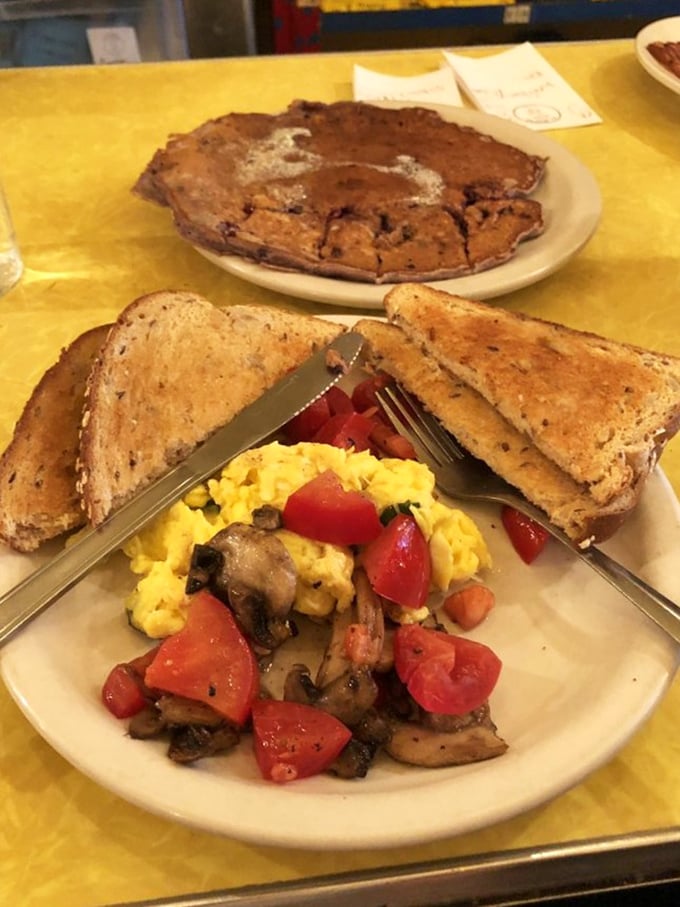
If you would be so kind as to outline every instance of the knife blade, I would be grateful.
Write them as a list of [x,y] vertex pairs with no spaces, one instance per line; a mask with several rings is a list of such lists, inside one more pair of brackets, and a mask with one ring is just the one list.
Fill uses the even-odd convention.
[[[214,475],[235,456],[252,447],[282,426],[330,388],[356,360],[364,341],[362,336],[354,331],[340,335],[296,369],[289,373],[227,424],[212,435],[181,462],[118,509],[98,527],[82,530],[76,541],[43,566],[0,597],[0,645],[4,644],[20,629],[70,589],[107,555],[119,547],[154,516],[171,505],[194,487]],[[342,363],[342,369],[328,365],[328,356]]]

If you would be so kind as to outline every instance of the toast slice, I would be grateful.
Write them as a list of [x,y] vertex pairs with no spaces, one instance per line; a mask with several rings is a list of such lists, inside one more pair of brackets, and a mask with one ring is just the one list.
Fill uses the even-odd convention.
[[516,429],[578,484],[584,486],[597,504],[604,507],[639,486],[653,468],[666,442],[680,427],[680,359],[479,302],[474,302],[420,285],[400,285],[385,296],[384,304],[390,321],[401,327],[414,343],[434,357],[447,370],[479,393]]
[[342,326],[310,316],[261,306],[232,306],[222,310],[194,293],[163,291],[137,299],[121,313],[99,354],[90,375],[81,430],[78,486],[89,521],[95,526],[142,487],[159,477],[287,373],[344,330]]
[[367,340],[365,352],[369,365],[377,371],[384,371],[393,377],[407,390],[419,398],[424,405],[457,439],[464,447],[512,484],[530,501],[545,512],[575,543],[604,540],[612,535],[635,505],[638,495],[636,489],[629,489],[605,506],[598,505],[584,486],[577,483],[545,456],[478,393],[445,369],[432,356],[424,356],[419,347],[396,326],[372,319],[363,319],[354,326]]
[[85,516],[76,487],[76,464],[79,430],[88,375],[98,351],[107,336],[110,324],[88,330],[63,349],[57,362],[47,370],[35,388],[16,424],[10,443],[0,459],[0,539],[15,550],[23,552],[35,551],[43,542],[84,525]]

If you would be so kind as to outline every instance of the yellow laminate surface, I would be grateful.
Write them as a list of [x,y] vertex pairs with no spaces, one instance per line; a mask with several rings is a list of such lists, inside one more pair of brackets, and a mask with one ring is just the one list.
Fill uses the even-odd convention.
[[[176,237],[167,212],[133,198],[130,188],[154,151],[170,132],[188,130],[208,118],[237,110],[276,111],[298,97],[328,101],[350,98],[353,62],[392,74],[408,75],[436,68],[441,61],[437,51],[180,62],[126,66],[0,71],[0,175],[6,187],[27,268],[21,284],[0,300],[0,446],[7,444],[14,422],[41,373],[57,357],[60,347],[86,328],[112,319],[133,297],[165,287],[194,289],[218,303],[260,302],[318,312],[330,310],[251,286],[216,269]],[[514,819],[473,834],[403,850],[334,854],[254,846],[190,830],[128,804],[81,775],[43,741],[0,684],[0,900],[2,904],[81,907],[310,877],[326,873],[447,858],[680,825],[677,765],[680,758],[680,688],[676,682],[649,721],[607,765],[555,800]],[[595,237],[574,260],[548,279],[498,300],[504,306],[680,355],[679,162],[678,125],[680,98],[652,80],[637,64],[632,41],[543,47],[546,57],[603,118],[603,125],[555,132],[551,136],[579,156],[596,177],[603,195],[603,219]],[[680,489],[680,443],[670,443],[662,463],[676,490]]]

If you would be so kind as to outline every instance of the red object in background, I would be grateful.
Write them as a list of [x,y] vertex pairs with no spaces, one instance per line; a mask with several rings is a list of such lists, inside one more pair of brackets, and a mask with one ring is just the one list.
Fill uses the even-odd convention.
[[300,5],[294,0],[272,0],[272,10],[274,22],[274,47],[276,54],[316,52],[320,49],[321,11],[317,5]]

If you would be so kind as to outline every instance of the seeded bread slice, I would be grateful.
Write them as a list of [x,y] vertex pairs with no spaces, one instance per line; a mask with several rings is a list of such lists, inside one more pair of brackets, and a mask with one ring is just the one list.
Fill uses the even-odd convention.
[[341,326],[314,317],[261,306],[232,306],[222,310],[194,293],[163,291],[137,299],[121,313],[91,371],[81,432],[78,485],[89,521],[98,526],[113,510],[166,471],[287,373],[344,330]]
[[423,355],[418,346],[407,338],[400,328],[380,321],[364,319],[354,327],[368,340],[365,352],[369,365],[392,376],[407,390],[419,398],[424,405],[468,451],[484,461],[499,475],[519,490],[524,496],[548,515],[552,523],[561,528],[574,542],[602,541],[612,535],[635,505],[638,497],[637,489],[628,489],[606,506],[598,505],[584,486],[577,483],[546,457],[479,394],[438,364],[432,357]]
[[424,286],[412,284],[398,287],[388,293],[384,302],[389,319],[446,369],[481,394],[518,431],[527,436],[540,451],[579,484],[585,485],[596,504],[605,506],[639,485],[653,468],[666,442],[680,428],[680,359],[625,344],[487,304],[464,299]]
[[76,486],[75,466],[78,448],[78,436],[87,379],[94,359],[111,326],[104,325],[85,332],[62,351],[59,359],[43,376],[30,397],[15,427],[12,438],[0,461],[0,539],[15,550],[27,552],[37,549],[43,542],[83,525],[85,520]]

